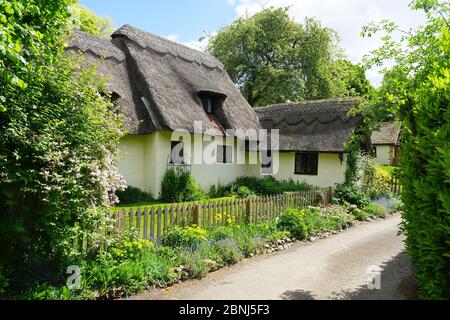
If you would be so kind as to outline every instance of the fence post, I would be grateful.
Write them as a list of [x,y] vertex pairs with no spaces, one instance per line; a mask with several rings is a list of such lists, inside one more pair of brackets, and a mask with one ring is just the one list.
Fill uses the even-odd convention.
[[248,223],[251,223],[252,221],[252,209],[251,198],[248,198],[246,201],[246,219]]
[[194,224],[198,226],[199,227],[201,227],[201,208],[202,208],[201,204],[196,204],[194,208]]

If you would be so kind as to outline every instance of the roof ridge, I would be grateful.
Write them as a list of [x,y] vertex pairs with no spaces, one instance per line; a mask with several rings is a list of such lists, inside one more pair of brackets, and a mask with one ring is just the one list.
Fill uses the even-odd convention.
[[[108,58],[108,59],[112,58],[118,62],[122,62],[126,59],[125,55],[122,50],[115,45],[111,40],[103,37],[91,34],[82,30],[74,29],[68,38],[69,42],[67,45],[66,49],[76,48],[77,49],[84,53],[89,52],[93,53],[98,57]],[[90,41],[87,44],[86,41]]]
[[[146,31],[128,24],[125,24],[112,34],[112,38],[124,36],[136,43],[143,48],[147,49],[148,48],[157,52],[167,53],[185,60],[192,62],[197,62],[198,64],[202,64],[210,68],[217,68],[221,71],[225,70],[223,64],[215,57],[207,53],[197,50],[175,41],[170,40],[166,38]],[[134,37],[129,33],[136,32],[143,34],[146,37],[152,38],[158,40],[151,44],[149,42],[150,39],[145,39]],[[161,48],[162,44],[167,44],[168,46],[163,49]],[[156,42],[160,40],[160,44]],[[183,55],[183,51],[185,51]]]
[[263,110],[267,110],[272,108],[289,107],[301,106],[315,104],[334,102],[346,102],[357,101],[362,99],[362,97],[350,97],[346,98],[332,98],[328,99],[310,100],[301,101],[295,102],[291,102],[279,103],[266,106],[262,107],[259,107],[255,108],[255,111]]

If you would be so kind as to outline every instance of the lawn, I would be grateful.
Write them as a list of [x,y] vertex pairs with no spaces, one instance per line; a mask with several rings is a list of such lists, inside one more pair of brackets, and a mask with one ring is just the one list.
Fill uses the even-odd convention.
[[[145,202],[141,203],[129,204],[118,205],[113,208],[113,211],[125,209],[127,211],[131,209],[136,210],[140,208],[141,209],[146,209],[154,207],[159,207],[163,208],[170,205],[172,205],[175,203],[165,203],[157,201],[153,201],[149,202]],[[222,201],[231,200],[235,199],[235,197],[223,197],[221,198],[217,198],[207,199],[199,201],[186,202],[182,203],[178,203],[176,204],[182,205],[186,205],[200,203],[206,203],[218,201]]]

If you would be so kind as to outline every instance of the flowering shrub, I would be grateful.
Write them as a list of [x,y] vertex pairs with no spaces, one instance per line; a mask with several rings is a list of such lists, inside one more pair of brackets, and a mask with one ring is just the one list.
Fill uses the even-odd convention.
[[366,195],[371,199],[379,198],[385,196],[389,196],[391,193],[389,184],[391,177],[387,172],[378,167],[376,160],[372,158],[365,157],[364,162],[362,166],[363,167],[362,188],[362,192]]
[[294,209],[290,209],[281,214],[278,221],[277,226],[280,230],[288,231],[295,237],[301,239],[305,239],[308,235],[308,229],[302,216],[303,212]]
[[[123,188],[125,184],[116,167],[119,140],[124,133],[120,118],[109,101],[106,83],[96,75],[95,68],[87,66],[83,60],[73,57],[61,57],[39,71],[25,89],[7,92],[7,111],[0,113],[0,191],[0,259],[7,268],[6,273],[12,275],[20,275],[20,279],[10,282],[18,286],[22,279],[43,276],[36,273],[27,275],[27,270],[33,270],[32,265],[50,264],[59,270],[58,265],[65,262],[74,254],[73,241],[81,234],[97,237],[104,218],[104,209],[117,201],[116,190]],[[14,271],[8,267],[14,265]]]
[[346,184],[342,184],[337,187],[336,191],[336,195],[333,201],[343,206],[346,202],[347,203],[355,205],[359,208],[363,208],[369,203],[369,199],[362,193],[358,187],[351,185]]
[[237,241],[234,239],[227,238],[222,240],[217,241],[214,245],[214,249],[218,252],[221,259],[224,263],[230,264],[234,264],[238,262],[244,258],[243,254],[240,250]]
[[165,245],[175,247],[195,247],[199,245],[203,242],[207,240],[207,231],[199,227],[194,225],[195,226],[190,226],[180,227],[176,226],[164,235],[162,242]]
[[111,244],[108,250],[113,260],[117,261],[121,261],[129,259],[133,259],[137,258],[142,255],[146,251],[150,251],[150,252],[155,250],[153,243],[140,237],[138,234],[131,232],[126,232],[119,235]]
[[216,223],[222,223],[223,220],[225,216],[226,216],[226,217],[225,221],[224,221],[226,225],[232,225],[236,223],[237,222],[236,217],[232,216],[229,215],[229,216],[224,215],[223,213],[217,213],[215,217]]

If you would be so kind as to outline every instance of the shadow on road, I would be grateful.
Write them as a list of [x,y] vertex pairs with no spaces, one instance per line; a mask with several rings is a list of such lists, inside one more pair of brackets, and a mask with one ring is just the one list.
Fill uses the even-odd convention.
[[314,300],[314,298],[311,293],[311,292],[300,290],[297,290],[293,291],[287,291],[282,294],[281,297],[282,300]]
[[[417,289],[414,277],[414,272],[410,258],[406,253],[402,252],[390,260],[381,265],[382,270],[381,275],[381,289],[368,289],[367,285],[363,285],[356,289],[352,290],[346,290],[339,292],[333,292],[329,299],[338,300],[409,300],[418,299],[417,294]],[[281,299],[286,300],[310,300],[314,299],[313,293],[301,290],[287,291],[281,295]]]

